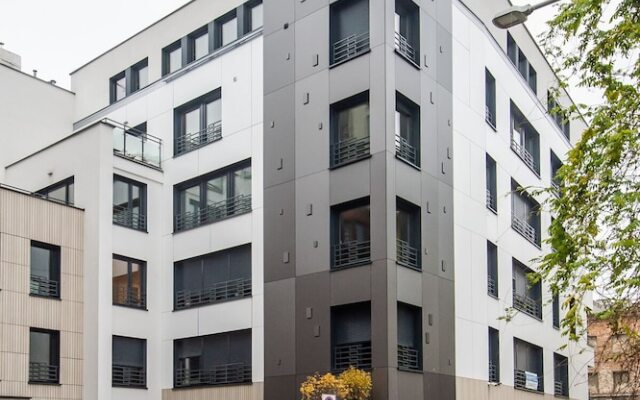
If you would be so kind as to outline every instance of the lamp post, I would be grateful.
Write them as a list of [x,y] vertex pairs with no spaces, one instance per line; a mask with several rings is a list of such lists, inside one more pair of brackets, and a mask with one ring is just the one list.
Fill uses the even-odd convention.
[[507,29],[516,25],[524,23],[527,19],[528,16],[536,10],[558,2],[559,0],[545,0],[540,3],[535,5],[513,6],[500,12],[494,17],[492,21],[495,26],[501,29]]

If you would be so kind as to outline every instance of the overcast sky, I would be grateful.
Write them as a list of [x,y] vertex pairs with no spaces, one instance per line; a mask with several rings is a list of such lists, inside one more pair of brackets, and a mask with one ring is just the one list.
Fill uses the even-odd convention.
[[[55,79],[60,87],[70,88],[69,73],[75,69],[179,7],[185,4],[190,0],[0,0],[0,42],[6,43],[3,47],[22,56],[22,71],[30,73],[34,69],[38,69],[38,76],[47,80]],[[553,15],[553,7],[548,7],[538,11],[531,16],[527,26],[536,36],[545,30],[545,21]],[[572,90],[573,98],[579,102],[592,103],[598,100],[597,96],[584,89]],[[536,3],[534,0],[513,0],[514,4]]]

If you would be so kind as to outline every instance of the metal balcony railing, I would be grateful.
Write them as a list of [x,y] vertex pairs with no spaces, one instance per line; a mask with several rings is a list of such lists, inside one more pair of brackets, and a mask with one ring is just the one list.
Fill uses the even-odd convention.
[[542,307],[541,302],[519,293],[513,293],[513,307],[516,309],[541,320],[542,316]]
[[58,383],[59,379],[59,366],[46,363],[30,362],[29,365],[29,382],[46,383]]
[[114,364],[112,367],[112,385],[116,386],[133,387],[146,387],[146,371],[144,367],[139,367],[120,365]]
[[30,275],[30,293],[35,295],[47,297],[56,297],[56,298],[60,296],[59,285],[58,281],[49,279],[41,276],[35,275]]
[[485,106],[485,121],[491,125],[494,129],[496,127],[496,123],[494,114],[493,114],[488,106]]
[[403,369],[418,371],[422,370],[421,359],[420,351],[414,347],[402,345],[398,345],[398,368]]
[[206,304],[211,304],[219,302],[247,297],[251,296],[251,279],[247,278],[236,279],[217,283],[211,286],[198,290],[179,290],[175,292],[175,309],[179,310]]
[[406,139],[396,134],[395,139],[396,156],[416,166],[419,166],[418,152],[414,146]]
[[370,152],[370,145],[369,136],[362,138],[354,138],[340,141],[331,145],[331,166],[335,167],[355,161],[369,156]]
[[342,268],[370,262],[370,241],[353,241],[349,242],[341,243],[333,246],[332,262],[333,268]]
[[218,121],[209,124],[204,130],[179,136],[175,140],[175,145],[174,154],[178,155],[197,149],[222,138],[222,121]]
[[147,222],[146,215],[139,212],[139,210],[135,210],[131,208],[121,206],[113,205],[113,223],[123,226],[139,230],[146,230],[147,226]]
[[498,367],[495,363],[491,362],[489,362],[488,369],[488,378],[489,382],[499,382],[499,376]]
[[554,194],[558,197],[560,197],[561,193],[561,187],[559,183],[554,180],[552,180],[551,183],[551,188]]
[[561,381],[555,381],[554,384],[554,393],[557,397],[558,396],[568,397],[568,386],[565,382]]
[[222,220],[227,218],[246,213],[251,211],[251,194],[242,194],[231,198],[213,203],[209,203],[206,207],[200,209],[194,212],[187,212],[175,215],[175,228],[176,232],[182,231]]
[[130,287],[131,288],[123,287],[118,287],[114,286],[114,293],[113,304],[126,306],[143,308],[146,307],[146,295],[139,290],[141,289]]
[[395,34],[395,47],[398,52],[410,60],[414,63],[417,61],[416,52],[412,45],[409,43],[408,39],[403,36],[403,35],[396,31]]
[[123,127],[114,127],[113,148],[114,154],[124,158],[132,160],[156,168],[161,168],[161,158],[162,140],[152,135],[127,129]]
[[498,292],[497,283],[494,277],[488,275],[487,280],[487,286],[488,294],[494,296],[494,297],[498,297]]
[[490,189],[486,189],[486,207],[495,212],[497,212],[497,204],[495,196],[492,193]]
[[341,63],[369,50],[369,31],[358,34],[355,34],[339,40],[332,44],[332,64]]
[[[543,376],[531,372],[527,372],[523,370],[514,369],[514,387],[520,389],[530,390],[542,392],[544,391]],[[527,375],[533,376],[533,379],[527,380]],[[535,385],[537,380],[537,386]]]
[[251,366],[244,363],[216,365],[206,369],[195,369],[183,368],[175,370],[175,387],[182,387],[206,385],[220,385],[236,383],[252,382],[252,373]]
[[515,215],[512,215],[512,228],[523,236],[533,244],[538,245],[538,233],[534,227],[529,224],[526,220]]
[[512,137],[511,144],[511,148],[524,162],[531,170],[537,174],[539,174],[539,167],[537,162],[531,153],[522,145],[513,138]]
[[420,269],[420,250],[412,246],[407,242],[397,238],[397,262],[402,265],[412,268],[416,269]]
[[365,342],[359,342],[335,345],[333,349],[334,361],[333,369],[337,371],[342,371],[352,367],[360,369],[370,369],[372,365],[371,342],[367,341]]

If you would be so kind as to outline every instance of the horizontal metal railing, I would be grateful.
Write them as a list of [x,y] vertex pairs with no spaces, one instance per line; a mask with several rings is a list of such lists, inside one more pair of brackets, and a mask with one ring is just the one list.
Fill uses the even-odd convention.
[[369,31],[356,34],[354,34],[337,41],[332,44],[332,64],[340,63],[356,56],[364,52],[369,50]]
[[396,248],[397,254],[397,263],[413,268],[420,269],[420,250],[412,246],[407,242],[397,238],[397,244]]
[[486,189],[486,207],[495,212],[497,212],[497,202],[495,197],[492,193],[490,189]]
[[226,200],[210,203],[205,207],[193,212],[182,213],[175,216],[175,231],[181,231],[191,229],[200,226],[211,223],[230,217],[241,214],[246,213],[251,211],[251,194],[241,194]]
[[520,389],[524,389],[537,391],[542,392],[544,391],[543,376],[537,374],[537,388],[533,388],[532,386],[527,385],[526,372],[523,370],[514,369],[514,387]]
[[332,264],[334,268],[341,268],[368,262],[370,261],[371,252],[370,245],[370,241],[351,241],[334,245],[332,255]]
[[206,369],[197,369],[183,368],[175,370],[175,387],[183,387],[205,385],[221,385],[226,384],[251,382],[252,378],[252,373],[251,366],[244,363],[236,363],[232,364],[217,365]]
[[340,141],[331,145],[331,166],[334,167],[358,160],[367,156],[370,154],[370,145],[369,136],[362,138],[354,138]]
[[537,162],[531,153],[522,145],[515,140],[515,138],[512,138],[511,143],[511,148],[525,163],[529,168],[533,170],[536,174],[539,173],[539,166]]
[[498,367],[495,363],[491,362],[489,362],[488,369],[488,378],[489,382],[499,382],[499,378]]
[[337,371],[341,371],[352,367],[360,369],[370,369],[372,365],[371,341],[367,341],[365,342],[359,342],[335,345],[333,349],[333,369]]
[[210,304],[236,298],[241,298],[251,296],[251,279],[247,278],[241,278],[222,282],[218,282],[213,285],[197,290],[179,290],[175,292],[175,309],[179,310],[206,304]]
[[398,52],[415,63],[417,61],[416,52],[413,46],[409,43],[408,39],[403,36],[403,35],[396,31],[395,34],[395,47]]
[[537,245],[538,243],[538,234],[535,228],[529,224],[526,220],[515,215],[512,215],[512,228],[523,236],[528,240],[533,243]]
[[60,285],[59,281],[53,280],[40,276],[31,274],[30,279],[30,293],[35,295],[49,297],[59,297],[60,295],[59,285]]
[[59,366],[46,363],[30,362],[29,365],[29,382],[50,383],[57,383],[59,380]]
[[113,208],[113,223],[127,227],[139,230],[146,230],[147,226],[147,220],[146,215],[127,207],[125,207],[114,205]]
[[152,135],[130,129],[123,127],[114,128],[113,148],[114,154],[132,160],[157,168],[161,168],[161,158],[162,140]]
[[139,367],[120,365],[114,364],[112,367],[112,384],[116,386],[137,387],[146,387],[146,371],[144,367]]
[[498,292],[497,283],[494,277],[488,275],[487,280],[487,286],[488,294],[492,295],[493,296],[498,297]]
[[120,305],[143,308],[146,307],[146,295],[136,288],[118,287],[113,286],[114,291],[113,304]]
[[513,307],[525,313],[540,319],[542,318],[542,307],[541,302],[519,293],[513,293]]
[[402,345],[398,345],[398,367],[402,369],[417,370],[422,370],[420,351],[414,347]]
[[495,128],[496,127],[496,123],[494,114],[493,114],[488,106],[485,106],[485,121]]
[[396,156],[414,165],[419,166],[418,151],[417,153],[416,147],[411,144],[408,140],[396,134],[395,139]]
[[564,396],[564,397],[568,396],[568,388],[564,381],[555,381],[554,384],[554,394],[557,396]]
[[218,121],[211,123],[204,129],[200,131],[178,136],[175,140],[175,145],[174,154],[178,155],[197,149],[222,138],[222,121]]

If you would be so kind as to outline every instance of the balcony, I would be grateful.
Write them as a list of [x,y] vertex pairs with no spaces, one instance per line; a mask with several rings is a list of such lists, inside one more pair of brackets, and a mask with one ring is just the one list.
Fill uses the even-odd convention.
[[221,385],[239,383],[250,383],[252,380],[252,373],[251,366],[243,363],[234,363],[214,366],[209,369],[200,369],[180,368],[175,370],[175,388],[194,386],[213,385]]
[[496,127],[496,124],[495,117],[488,106],[485,106],[485,120],[495,131]]
[[175,231],[177,232],[192,229],[204,225],[216,222],[227,218],[246,213],[251,211],[251,194],[241,194],[229,199],[211,203],[195,212],[186,212],[175,216]]
[[180,290],[175,292],[175,310],[185,309],[202,305],[210,304],[247,297],[251,296],[251,279],[243,278],[217,283],[213,286],[207,287],[201,290]]
[[395,34],[395,38],[394,42],[396,51],[408,60],[415,65],[417,57],[416,56],[416,52],[412,45],[409,43],[408,39],[403,36],[403,35],[396,31]]
[[114,287],[114,305],[121,305],[130,307],[145,308],[146,306],[146,296],[140,292],[139,288]]
[[542,319],[542,309],[541,302],[519,293],[513,293],[513,307],[518,310],[523,312],[538,319]]
[[132,129],[128,129],[123,125],[114,128],[113,145],[113,149],[114,155],[157,169],[161,169],[161,155],[162,141],[161,139],[143,132],[139,132]]
[[526,220],[515,215],[512,215],[512,228],[524,237],[533,244],[539,247],[539,239],[538,234],[535,228],[529,224]]
[[369,31],[358,34],[354,34],[343,39],[339,40],[332,44],[332,66],[346,61],[366,52],[369,50]]
[[29,383],[59,383],[59,366],[46,363],[30,362],[29,365]]
[[398,264],[411,268],[416,269],[420,269],[420,250],[412,246],[408,242],[398,239],[397,240],[397,260]]
[[139,210],[135,210],[131,208],[113,205],[113,223],[119,225],[137,230],[146,231],[147,227],[147,219],[145,214],[141,214]]
[[51,280],[41,276],[35,275],[31,275],[30,280],[30,293],[33,295],[56,298],[60,297],[59,288],[59,282],[55,280]]
[[146,370],[142,367],[138,367],[119,365],[112,365],[112,386],[129,387],[146,387]]
[[420,351],[413,347],[401,345],[398,345],[398,368],[402,370],[421,371],[422,369],[420,358]]
[[175,140],[174,154],[177,156],[199,148],[216,141],[222,138],[222,121],[217,121],[210,124],[204,130],[179,136]]
[[495,197],[489,189],[486,189],[486,207],[490,210],[495,213],[497,213],[497,202]]
[[349,242],[341,243],[333,246],[332,261],[333,268],[345,268],[364,264],[370,262],[370,241],[351,241]]
[[532,372],[521,370],[516,369],[514,372],[514,388],[542,392],[544,391],[543,376]]
[[492,296],[497,298],[498,296],[498,292],[497,283],[494,277],[488,275],[487,280],[487,286],[488,294]]
[[331,166],[335,168],[336,167],[360,160],[369,156],[370,154],[370,147],[369,136],[362,138],[354,138],[341,141],[337,143],[331,144]]
[[418,153],[416,149],[409,141],[402,137],[396,134],[395,139],[396,157],[397,157],[415,166],[419,166]]
[[512,137],[511,144],[511,148],[523,161],[538,177],[539,173],[539,167],[538,163],[533,156],[524,146],[519,143]]
[[333,366],[335,371],[342,371],[352,367],[360,369],[371,369],[372,363],[371,344],[370,340],[365,342],[361,342],[342,344],[334,346],[333,350],[334,362]]
[[555,381],[554,384],[554,395],[556,396],[567,397],[569,396],[568,391],[568,387],[566,383],[562,381]]
[[488,378],[489,382],[499,382],[499,376],[498,367],[495,363],[491,362],[489,362],[488,371]]

